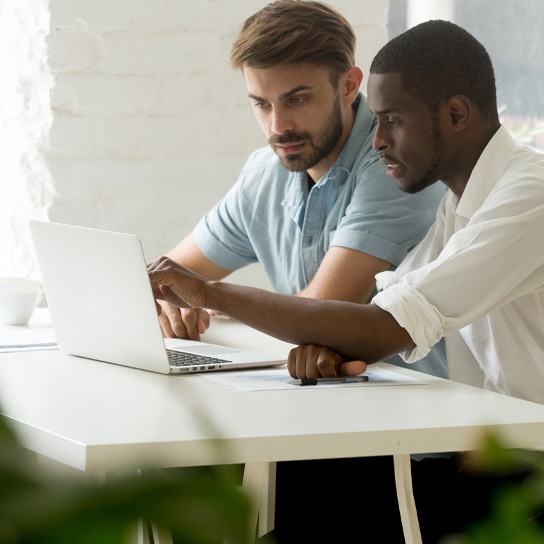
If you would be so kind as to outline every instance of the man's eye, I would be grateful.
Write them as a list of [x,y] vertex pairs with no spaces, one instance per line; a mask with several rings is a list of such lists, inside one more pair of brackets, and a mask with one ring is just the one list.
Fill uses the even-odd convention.
[[396,120],[392,118],[388,118],[388,124],[391,125],[397,125],[399,122]]
[[260,109],[263,109],[269,106],[269,103],[263,102],[254,102],[253,105],[253,107]]
[[290,100],[291,104],[297,105],[302,104],[305,100],[305,98],[303,97],[292,97]]

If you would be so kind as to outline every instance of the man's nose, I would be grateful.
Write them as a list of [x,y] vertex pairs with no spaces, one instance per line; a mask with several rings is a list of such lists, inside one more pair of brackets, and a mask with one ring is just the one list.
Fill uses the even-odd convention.
[[281,135],[294,130],[294,124],[289,114],[285,108],[274,108],[272,116],[271,127],[271,131],[276,134]]
[[391,146],[388,138],[387,133],[382,123],[378,122],[378,124],[374,136],[372,145],[375,150],[380,151],[387,149]]

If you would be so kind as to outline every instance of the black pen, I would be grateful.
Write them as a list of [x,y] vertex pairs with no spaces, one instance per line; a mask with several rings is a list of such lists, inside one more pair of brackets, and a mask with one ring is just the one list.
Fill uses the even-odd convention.
[[345,376],[347,377],[325,378],[308,378],[296,379],[289,382],[290,384],[303,386],[310,385],[316,385],[339,384],[360,383],[368,381],[368,376]]

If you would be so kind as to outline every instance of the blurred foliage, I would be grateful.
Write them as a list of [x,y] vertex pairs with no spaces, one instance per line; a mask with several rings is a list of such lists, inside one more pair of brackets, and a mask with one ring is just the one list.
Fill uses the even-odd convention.
[[463,534],[444,540],[449,544],[544,544],[544,524],[541,517],[544,509],[544,452],[507,449],[496,437],[487,437],[485,448],[474,458],[480,469],[495,476],[527,471],[530,475],[522,481],[505,484],[497,490],[493,498],[489,515],[483,520],[468,526]]
[[544,133],[544,121],[536,119],[527,119],[518,125],[514,124],[509,126],[508,129],[510,133],[516,142],[521,145],[525,145],[533,147],[537,147],[535,138],[536,138]]
[[506,105],[502,105],[498,110],[500,121],[507,129],[512,137],[518,144],[535,148],[540,152],[544,151],[542,134],[544,134],[544,119],[536,117],[518,116],[512,116],[508,114]]
[[125,543],[139,519],[152,521],[160,527],[171,531],[175,542],[187,544],[229,543],[245,543],[249,541],[249,501],[237,485],[230,467],[214,467],[148,471],[102,483],[84,477],[76,478],[46,476],[40,472],[32,455],[21,447],[4,419],[0,417],[0,543],[5,544],[110,544]]

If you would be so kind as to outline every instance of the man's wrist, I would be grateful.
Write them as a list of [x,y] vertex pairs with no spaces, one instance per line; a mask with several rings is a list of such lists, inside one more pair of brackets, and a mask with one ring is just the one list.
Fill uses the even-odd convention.
[[202,307],[205,308],[218,311],[222,311],[222,309],[217,306],[217,301],[220,297],[218,295],[221,288],[221,281],[205,280],[203,284],[203,289],[204,303]]

